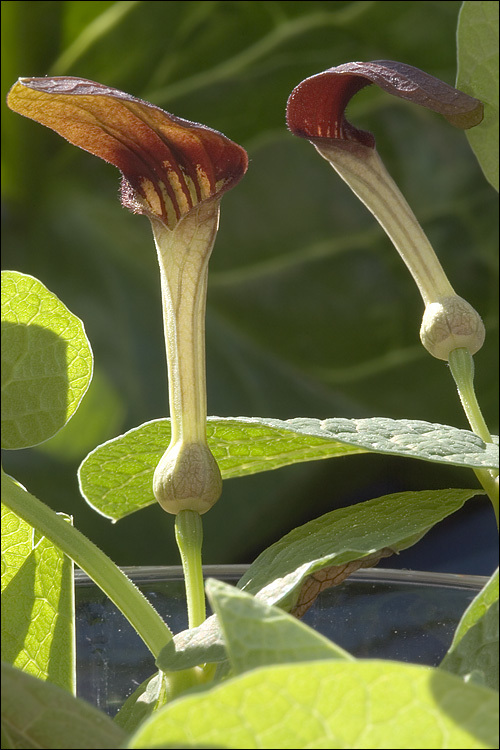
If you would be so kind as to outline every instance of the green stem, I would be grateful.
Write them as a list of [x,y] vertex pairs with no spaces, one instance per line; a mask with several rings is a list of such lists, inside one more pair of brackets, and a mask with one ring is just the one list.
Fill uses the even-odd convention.
[[175,516],[175,535],[181,558],[184,573],[188,613],[189,628],[198,627],[206,618],[206,610],[203,577],[201,552],[203,536],[202,521],[199,512],[188,510],[182,510]]
[[498,473],[495,474],[484,469],[475,469],[474,471],[478,480],[485,491],[492,504],[493,509],[498,529],[499,527],[499,494]]
[[19,516],[39,531],[58,547],[82,569],[102,590],[119,609],[135,629],[156,659],[161,650],[172,638],[172,634],[158,613],[125,574],[97,547],[80,532],[64,520],[54,511],[28,492],[2,471],[2,498],[4,503]]
[[493,442],[491,435],[484,419],[476,397],[474,386],[474,363],[473,358],[468,349],[462,348],[458,348],[449,353],[449,366],[457,387],[460,399],[471,428],[484,442],[489,443]]
[[[467,348],[458,348],[449,353],[449,366],[457,387],[460,399],[471,428],[485,443],[493,443],[491,435],[483,416],[476,397],[474,386],[474,359]],[[499,499],[498,472],[481,469],[476,469],[475,474],[489,497],[494,509],[497,525],[499,524]]]

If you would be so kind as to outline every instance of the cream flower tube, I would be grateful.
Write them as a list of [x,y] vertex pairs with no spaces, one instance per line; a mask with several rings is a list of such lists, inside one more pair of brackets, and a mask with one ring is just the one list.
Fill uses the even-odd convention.
[[153,219],[152,224],[160,268],[165,340],[167,354],[170,410],[171,418],[171,443],[154,471],[153,490],[158,503],[168,512],[177,514],[180,510],[194,510],[201,514],[210,509],[220,496],[222,489],[222,480],[218,466],[207,444],[206,436],[205,317],[208,265],[218,226],[219,202],[215,200],[202,203],[180,220],[173,232]]
[[218,226],[220,200],[224,192],[234,186],[246,172],[248,161],[246,151],[217,131],[176,117],[151,104],[99,83],[73,77],[21,78],[10,90],[7,101],[11,109],[51,128],[72,143],[118,167],[122,174],[121,203],[134,212],[146,215],[151,221],[159,261],[169,381],[169,394],[172,430],[171,441],[155,472],[153,489],[157,500],[167,512],[177,514],[182,511],[206,512],[219,498],[222,486],[220,472],[206,441],[205,314],[208,265]]

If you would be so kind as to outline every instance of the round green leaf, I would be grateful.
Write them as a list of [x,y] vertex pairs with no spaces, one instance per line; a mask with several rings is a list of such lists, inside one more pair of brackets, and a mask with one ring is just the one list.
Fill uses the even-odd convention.
[[367,660],[356,662],[329,660],[305,663],[282,664],[253,670],[202,693],[182,697],[158,711],[138,729],[127,744],[128,748],[192,747],[272,748],[492,748],[497,746],[498,697],[494,691],[464,683],[457,677],[442,671],[415,665]]
[[2,275],[2,447],[8,449],[26,448],[47,440],[62,428],[76,410],[88,387],[92,376],[93,359],[91,349],[82,322],[53,294],[36,278],[13,271],[5,271]]

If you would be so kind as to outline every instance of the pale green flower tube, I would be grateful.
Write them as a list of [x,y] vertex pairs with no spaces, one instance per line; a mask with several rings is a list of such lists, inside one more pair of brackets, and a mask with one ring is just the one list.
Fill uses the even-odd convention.
[[423,345],[435,357],[448,361],[450,352],[457,348],[466,348],[472,355],[482,347],[485,333],[481,318],[468,302],[455,293],[433,249],[414,214],[381,160],[375,148],[375,140],[371,133],[359,130],[345,119],[345,109],[352,96],[362,88],[373,83],[391,94],[440,113],[456,127],[471,128],[482,120],[484,110],[480,101],[411,66],[392,61],[346,63],[306,79],[296,86],[289,98],[287,108],[287,125],[295,135],[309,139],[321,155],[326,159],[375,217],[389,237],[413,276],[425,304],[425,309],[420,334]]
[[376,150],[358,143],[334,141],[314,144],[319,153],[326,159],[375,217],[389,237],[411,273],[424,301],[425,307],[420,333],[422,344],[437,359],[448,360],[450,352],[457,348],[467,348],[472,355],[481,348],[485,337],[484,325],[479,315],[471,305],[454,291],[432,247],[410,207],[394,181],[387,171]]

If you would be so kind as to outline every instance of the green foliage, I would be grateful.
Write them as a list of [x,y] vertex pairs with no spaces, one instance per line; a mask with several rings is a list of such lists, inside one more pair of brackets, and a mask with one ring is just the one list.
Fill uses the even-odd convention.
[[[234,477],[207,525],[214,549],[260,548],[253,535],[279,540],[258,555],[235,589],[211,579],[205,589],[215,614],[198,627],[173,636],[153,607],[103,551],[10,476],[2,472],[2,586],[3,596],[2,747],[236,747],[391,747],[496,748],[497,742],[498,573],[491,578],[464,616],[440,669],[370,659],[359,661],[297,620],[314,596],[314,585],[336,584],[354,570],[410,546],[480,492],[476,489],[427,490],[430,469],[460,473],[467,467],[493,482],[497,447],[456,426],[458,402],[443,367],[429,359],[415,342],[421,313],[404,270],[369,217],[306,144],[293,140],[283,126],[285,99],[300,79],[346,60],[384,57],[408,61],[451,82],[455,71],[455,30],[460,3],[309,2],[191,2],[3,3],[5,90],[20,74],[76,74],[121,88],[196,121],[201,120],[247,146],[252,168],[238,190],[226,196],[211,276],[207,325],[210,411],[217,413],[272,414],[268,417],[210,417],[207,437],[225,478]],[[72,473],[90,445],[101,443],[80,466],[80,487],[89,504],[115,521],[152,503],[151,476],[170,439],[170,420],[152,418],[163,411],[166,398],[157,273],[152,242],[137,220],[121,212],[110,198],[114,176],[8,112],[5,119],[3,161],[8,265],[19,270],[5,272],[2,299],[5,426],[2,443],[13,450],[52,440],[31,452],[30,484],[51,502],[70,495],[64,467]],[[459,292],[479,308],[488,329],[487,344],[477,357],[477,386],[489,422],[496,396],[491,340],[496,328],[494,197],[463,137],[429,114],[368,90],[354,100],[349,118],[376,133],[378,147],[433,241]],[[115,722],[73,695],[72,561],[82,568],[119,608],[152,652],[159,669],[125,701]],[[459,78],[471,94],[485,98],[487,118],[471,143],[489,181],[493,108],[488,77],[493,3],[463,3],[459,32]],[[410,458],[405,490],[342,508],[351,472],[357,497],[366,493],[379,474],[359,476],[348,467],[364,453],[398,461]],[[163,526],[154,519],[122,538],[131,562],[137,563],[138,535],[168,563]],[[86,321],[101,370],[76,422],[64,427],[81,402],[92,377],[92,355],[81,320],[28,271],[44,278]],[[318,459],[335,458],[327,477],[329,513],[317,513],[312,490]],[[293,492],[273,471],[303,469],[304,485]],[[7,454],[7,464],[24,472],[19,451]],[[39,459],[48,465],[37,475],[32,468]]]
[[57,685],[71,692],[75,692],[75,671],[73,569],[72,561],[46,538],[40,535],[36,529],[2,504],[2,659],[27,673]]
[[[311,419],[293,419],[286,422],[261,418],[221,418],[210,417],[206,426],[209,446],[219,465],[223,480],[271,470],[297,463],[369,452],[418,458],[427,461],[481,468],[495,468],[498,462],[498,450],[494,444],[486,444],[472,433],[447,426],[416,421],[376,418],[360,420],[338,419],[317,420]],[[127,515],[156,502],[151,488],[154,470],[170,441],[170,420],[155,420],[114,439],[92,451],[79,468],[80,489],[89,504],[100,513],[116,521]]]
[[166,682],[165,676],[163,672],[157,672],[141,684],[124,703],[115,717],[115,723],[127,731],[132,732],[155,711],[166,703],[168,698],[165,682]]
[[[417,341],[422,305],[404,266],[367,211],[309,146],[285,131],[285,105],[290,92],[304,77],[349,60],[401,59],[453,84],[456,73],[456,24],[461,2],[203,2],[2,4],[3,93],[22,75],[76,75],[117,87],[184,117],[218,129],[249,150],[250,169],[237,188],[223,198],[220,229],[210,264],[207,324],[208,414],[262,416],[285,420],[296,416],[415,419],[466,428],[447,369],[427,356]],[[108,522],[84,508],[73,483],[76,469],[91,448],[148,421],[167,415],[167,393],[157,264],[148,221],[126,213],[117,202],[118,171],[73,148],[48,131],[5,110],[3,120],[4,266],[38,277],[83,320],[94,351],[100,384],[84,398],[85,429],[70,424],[55,438],[50,462],[45,459],[53,441],[34,450],[29,468],[22,454],[7,454],[4,467],[42,499],[53,495],[53,470],[58,473],[58,507],[79,518],[79,528],[122,565],[177,563],[177,550],[164,542],[167,529],[161,509],[152,508],[143,518],[143,538],[137,539],[135,519],[127,519],[111,534]],[[487,327],[486,343],[476,357],[478,390],[487,423],[497,433],[497,196],[485,180],[464,135],[439,117],[369,87],[351,100],[350,121],[373,132],[382,158],[429,236],[457,291],[478,309]],[[359,497],[371,497],[383,483],[392,491],[442,486],[442,468],[429,466],[425,479],[419,463],[399,460],[371,461],[356,458],[356,483],[347,461],[314,463],[225,484],[223,496],[206,519],[205,563],[246,562],[295,525]],[[446,472],[446,486],[462,486],[463,470]]]
[[441,664],[442,668],[497,690],[499,686],[499,640],[498,569],[464,614],[456,632],[454,640],[446,656]]
[[[9,509],[44,535],[91,577],[97,585],[101,587],[129,620],[155,656],[171,638],[171,634],[167,626],[141,593],[128,578],[102,551],[75,528],[68,524],[46,505],[31,494],[11,477],[1,471],[1,484],[3,501]],[[45,585],[50,586],[51,578]],[[45,575],[42,568],[40,575]]]
[[[265,550],[252,564],[239,583],[243,589],[254,593],[265,590],[266,596],[276,603],[288,600],[306,576],[328,565],[339,565],[386,548],[396,553],[413,544],[435,524],[457,510],[470,498],[478,492],[473,490],[437,490],[429,491],[399,493],[378,498],[346,508],[336,510],[295,529]],[[336,541],[332,552],[332,538]]]
[[498,714],[498,694],[486,688],[464,684],[459,678],[441,671],[414,665],[366,660],[351,662],[329,660],[321,662],[285,664],[253,670],[230,680],[205,694],[185,697],[162,709],[133,735],[127,746],[131,748],[175,747],[292,748],[361,748],[495,748]]
[[278,608],[270,606],[235,588],[211,578],[206,585],[207,595],[221,625],[233,674],[239,674],[263,666],[281,663],[288,663],[326,659],[352,659],[350,655],[328,640]]
[[77,408],[87,389],[92,376],[92,353],[81,321],[36,279],[16,272],[2,272],[2,448],[13,449],[30,447],[50,438],[64,426]]
[[[476,492],[463,490],[443,490],[414,493],[402,493],[375,499],[346,508],[336,510],[295,529],[262,552],[239,581],[238,586],[244,591],[258,596],[261,601],[290,610],[296,603],[302,588],[309,576],[336,565],[336,570],[331,572],[332,584],[359,567],[365,557],[374,565],[382,557],[398,552],[416,543],[432,526],[459,509]],[[226,659],[223,639],[214,618],[209,618],[203,624],[194,629],[177,634],[161,653],[157,663],[160,668],[171,670],[185,669],[202,662],[217,662]],[[349,569],[351,563],[358,563]]]
[[498,133],[499,123],[498,100],[499,71],[498,28],[498,3],[484,0],[477,2],[464,2],[460,13],[457,36],[458,48],[458,62],[457,87],[481,100],[485,107],[484,121],[478,128],[468,131],[467,136],[470,144],[476,155],[486,177],[498,192],[499,187],[498,170]]
[[494,603],[498,600],[499,592],[499,572],[497,568],[481,592],[472,603],[466,611],[457,629],[452,647],[456,646],[471,627],[473,627]]
[[117,748],[126,737],[125,733],[104,714],[86,702],[73,697],[56,686],[45,683],[11,666],[2,664],[2,747],[25,749],[43,748],[47,750],[57,748],[69,748],[96,749]]

